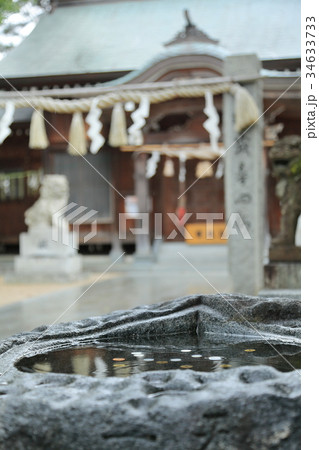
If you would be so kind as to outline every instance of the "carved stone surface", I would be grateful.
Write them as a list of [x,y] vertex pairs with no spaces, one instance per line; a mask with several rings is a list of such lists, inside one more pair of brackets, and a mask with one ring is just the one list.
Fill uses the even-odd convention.
[[[239,134],[235,131],[234,116],[235,107],[233,95],[226,93],[223,97],[224,106],[223,113],[223,133],[225,149],[229,149],[225,152],[225,175],[224,179],[225,191],[226,223],[230,220],[233,214],[238,214],[249,234],[251,239],[246,238],[236,223],[237,233],[230,234],[228,241],[229,261],[229,270],[232,281],[232,291],[252,295],[256,295],[263,286],[263,265],[265,236],[264,232],[265,216],[265,178],[262,145],[263,128],[262,117],[252,126]],[[224,62],[224,75],[232,77],[240,75],[259,76],[261,67],[260,62],[254,55],[228,56]],[[244,84],[253,97],[260,111],[262,111],[262,88],[261,81],[257,79],[254,83]]]
[[103,379],[75,375],[28,373],[18,371],[15,364],[20,358],[67,346],[78,346],[88,340],[101,338],[126,340],[130,343],[153,339],[162,342],[169,335],[178,335],[186,340],[189,335],[206,336],[214,340],[242,340],[261,339],[260,333],[267,336],[267,343],[289,342],[295,345],[299,344],[300,302],[296,300],[272,299],[230,295],[192,296],[156,305],[138,307],[130,311],[119,311],[108,315],[75,322],[41,327],[29,333],[19,334],[0,343],[0,372],[4,373],[0,379],[0,448],[25,449],[107,449],[204,449],[300,449],[300,374],[296,371],[282,373],[268,366],[247,366],[214,373],[174,370],[140,373],[124,379],[111,377]]
[[285,251],[285,247],[295,246],[295,236],[298,219],[301,211],[301,176],[300,169],[301,147],[301,140],[300,136],[286,136],[275,144],[269,152],[269,157],[272,163],[272,175],[277,179],[276,194],[280,201],[281,210],[280,231],[278,235],[272,241],[271,247],[282,247],[282,257],[279,259],[284,260]]
[[67,178],[63,175],[44,175],[40,190],[40,197],[25,213],[25,224],[31,229],[35,227],[52,226],[52,215],[68,204],[69,192],[69,187]]

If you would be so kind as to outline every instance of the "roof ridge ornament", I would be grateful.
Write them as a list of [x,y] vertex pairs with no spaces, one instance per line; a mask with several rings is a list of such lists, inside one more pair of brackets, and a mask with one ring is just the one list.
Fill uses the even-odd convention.
[[165,48],[166,47],[182,43],[201,42],[206,43],[210,43],[216,45],[219,43],[219,40],[210,38],[208,35],[196,27],[196,25],[191,21],[190,17],[189,10],[185,9],[184,14],[186,21],[185,28],[181,32],[177,33],[175,37],[170,41],[164,44]]

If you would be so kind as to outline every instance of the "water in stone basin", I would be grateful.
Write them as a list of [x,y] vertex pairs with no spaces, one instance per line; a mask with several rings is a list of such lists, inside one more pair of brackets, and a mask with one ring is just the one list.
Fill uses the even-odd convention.
[[296,345],[283,343],[270,344],[264,341],[251,341],[232,343],[210,343],[189,339],[185,343],[176,345],[152,343],[148,344],[111,343],[106,341],[88,341],[76,347],[62,348],[33,356],[23,358],[15,364],[19,370],[26,372],[78,374],[102,378],[111,376],[120,377],[126,377],[140,372],[170,369],[178,369],[182,370],[189,369],[205,372],[213,372],[245,365],[268,365],[285,372],[300,368],[300,347]]

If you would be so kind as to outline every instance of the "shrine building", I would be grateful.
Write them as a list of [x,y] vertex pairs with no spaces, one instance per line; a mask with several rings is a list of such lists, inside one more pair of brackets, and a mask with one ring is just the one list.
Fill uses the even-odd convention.
[[[162,213],[162,238],[167,241],[176,227],[169,214],[174,214],[180,221],[186,212],[192,215],[186,220],[200,244],[206,240],[201,233],[201,213],[221,213],[220,224],[225,223],[225,153],[234,151],[227,142],[228,127],[225,109],[230,98],[234,103],[233,118],[240,151],[247,152],[244,132],[258,121],[262,135],[262,155],[265,173],[266,200],[265,205],[266,229],[272,237],[278,232],[280,216],[279,204],[275,192],[275,181],[269,172],[268,152],[279,137],[300,134],[300,69],[299,2],[295,0],[261,1],[173,0],[108,0],[102,1],[54,0],[50,12],[42,13],[35,28],[26,39],[0,62],[0,101],[2,110],[0,122],[0,244],[6,252],[18,245],[20,233],[26,230],[23,213],[36,201],[42,174],[65,174],[70,184],[70,201],[94,211],[98,230],[89,242],[84,241],[91,224],[84,221],[80,224],[80,250],[85,251],[107,251],[121,247],[143,253],[155,241],[155,214]],[[150,213],[150,234],[142,240],[129,230],[135,226],[136,212]],[[245,56],[256,65],[254,71],[229,62]],[[126,213],[124,238],[119,240],[122,224],[119,220],[119,213]],[[238,171],[238,183],[245,182],[245,167]],[[180,232],[175,235],[173,241],[186,239]],[[261,93],[260,100],[252,87],[257,85]],[[257,22],[250,19],[257,14],[264,19]],[[212,244],[221,242],[217,235]]]

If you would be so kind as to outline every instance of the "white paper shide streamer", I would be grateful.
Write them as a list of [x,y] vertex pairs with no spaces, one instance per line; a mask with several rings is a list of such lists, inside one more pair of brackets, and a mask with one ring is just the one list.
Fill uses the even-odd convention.
[[10,101],[7,101],[5,107],[5,111],[0,121],[0,144],[2,144],[7,137],[11,134],[11,131],[10,126],[13,121],[15,109],[14,103]]
[[187,157],[185,153],[186,152],[181,151],[179,154],[179,161],[180,165],[179,170],[179,182],[185,182],[186,178],[186,161]]
[[215,174],[215,178],[217,179],[221,179],[224,175],[224,169],[225,171],[224,165],[225,167],[224,158],[223,156],[219,158],[218,163],[217,169]]
[[213,94],[209,91],[205,91],[205,100],[206,104],[205,105],[204,112],[209,118],[203,123],[203,127],[207,130],[209,134],[212,151],[217,152],[218,150],[218,141],[221,133],[218,125],[219,123],[219,116],[213,102]]
[[155,174],[157,169],[158,162],[160,161],[160,152],[153,152],[151,156],[147,161],[146,166],[146,178],[148,179],[152,178]]
[[145,119],[149,116],[150,108],[150,103],[148,95],[143,95],[140,102],[139,107],[131,115],[133,123],[128,129],[128,141],[130,145],[136,145],[134,146],[142,145],[144,141],[142,130],[143,126],[145,125],[146,121]]
[[101,131],[103,126],[100,120],[99,120],[102,114],[102,110],[98,106],[98,100],[96,97],[92,102],[90,110],[85,120],[89,124],[89,128],[87,134],[91,141],[90,148],[90,153],[96,154],[105,143],[105,138],[102,136]]

